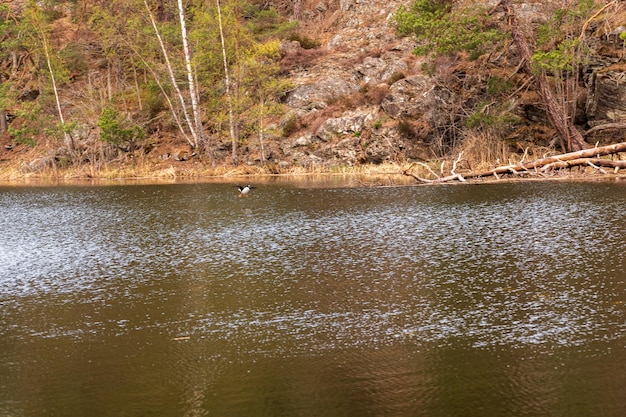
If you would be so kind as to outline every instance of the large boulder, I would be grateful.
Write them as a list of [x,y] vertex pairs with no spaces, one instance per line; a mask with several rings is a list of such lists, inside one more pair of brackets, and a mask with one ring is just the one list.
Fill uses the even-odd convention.
[[381,108],[390,116],[395,119],[401,119],[405,118],[416,119],[420,119],[432,122],[436,122],[444,115],[439,110],[450,105],[455,99],[452,91],[435,83],[431,77],[424,75],[415,75],[396,82],[390,87],[389,95],[385,98],[381,104]]
[[323,141],[327,142],[342,135],[347,134],[358,136],[371,121],[373,120],[375,111],[360,110],[346,112],[340,117],[327,119],[318,129],[314,134],[318,138]]
[[308,83],[304,83],[299,85],[286,96],[285,103],[288,107],[305,112],[317,109],[327,108],[329,103],[334,101],[343,96],[347,96],[359,90],[359,86],[356,82],[351,82],[348,77],[337,74],[322,78]]
[[613,123],[626,123],[626,86],[625,77],[626,67],[622,64],[616,64],[595,72],[591,79],[589,91],[586,104],[586,113],[588,125],[592,127],[604,124]]

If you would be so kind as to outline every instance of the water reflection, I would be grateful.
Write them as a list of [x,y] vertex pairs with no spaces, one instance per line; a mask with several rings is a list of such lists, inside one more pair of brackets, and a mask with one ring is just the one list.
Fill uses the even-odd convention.
[[620,394],[626,389],[624,337],[626,329],[623,243],[626,195],[624,184],[513,184],[464,187],[332,188],[266,183],[248,198],[239,198],[231,184],[196,184],[148,186],[24,188],[0,189],[0,415],[83,415],[95,409],[102,415],[319,415],[323,416],[358,415],[620,415],[626,405]]

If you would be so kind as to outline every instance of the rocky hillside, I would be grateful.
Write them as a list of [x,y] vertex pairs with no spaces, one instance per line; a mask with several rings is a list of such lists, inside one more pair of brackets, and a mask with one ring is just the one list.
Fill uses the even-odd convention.
[[[316,164],[342,164],[375,163],[411,158],[427,158],[431,156],[427,145],[399,132],[398,117],[408,110],[402,103],[406,99],[390,88],[393,84],[411,74],[419,73],[419,62],[413,53],[415,42],[408,38],[399,38],[389,19],[403,2],[374,0],[338,2],[315,1],[306,5],[303,24],[307,33],[317,33],[322,43],[321,52],[302,66],[289,69],[289,75],[294,87],[287,95],[284,102],[289,109],[281,124],[296,124],[290,137],[278,141],[276,152],[284,166],[293,163],[305,165]],[[284,44],[285,62],[293,55],[306,53],[297,42]],[[425,108],[429,106],[429,99],[413,104]],[[412,88],[408,95],[416,95],[420,92]]]
[[[303,0],[295,11],[292,2],[272,4],[286,17],[298,18],[303,36],[316,42],[313,48],[295,40],[282,42],[281,75],[290,80],[291,87],[281,100],[286,110],[267,127],[263,142],[248,137],[239,149],[241,163],[268,167],[275,173],[295,167],[306,168],[446,159],[464,152],[468,166],[487,165],[518,158],[527,153],[543,154],[560,151],[562,141],[551,124],[544,105],[531,76],[520,71],[520,53],[510,41],[503,49],[476,58],[463,53],[436,57],[419,57],[413,53],[418,43],[413,36],[399,36],[392,18],[400,6],[412,4],[407,0]],[[597,14],[589,17],[579,29],[586,48],[585,61],[579,73],[567,77],[567,92],[554,88],[563,97],[576,97],[564,104],[575,108],[573,122],[588,144],[623,142],[626,123],[626,95],[623,24],[626,19],[626,6],[619,2],[596,2]],[[67,154],[67,149],[44,138],[38,138],[35,145],[17,145],[6,131],[2,135],[1,164],[21,159],[21,171],[38,172],[57,167],[65,161],[91,161],[107,152],[90,150],[89,143],[98,143],[97,112],[86,98],[94,82],[106,82],[102,67],[96,65],[87,76],[77,77],[60,91],[66,107],[86,118],[92,112],[91,120],[83,120],[74,133],[86,152],[79,158]],[[207,162],[172,130],[154,128],[142,149],[142,156],[165,165]],[[520,21],[530,26],[542,24],[555,12],[551,1],[513,2]],[[60,24],[52,35],[60,39],[90,35],[66,20],[59,19]],[[215,163],[228,163],[231,152],[227,138],[218,138],[214,149]],[[507,24],[504,11],[498,8],[498,0],[479,3],[503,25]],[[41,91],[35,83],[26,82],[22,84],[24,101],[35,100]],[[127,160],[132,154],[119,149],[108,157]],[[456,7],[467,6],[471,1],[455,2]]]
[[[403,2],[374,0],[346,0],[332,7],[323,1],[308,4],[305,25],[311,31],[319,28],[324,40],[324,53],[307,66],[289,72],[295,86],[285,100],[290,110],[283,124],[296,117],[302,128],[293,136],[281,141],[275,153],[283,164],[298,163],[305,165],[327,163],[353,164],[442,158],[461,151],[472,153],[475,162],[495,163],[497,159],[510,158],[531,148],[543,153],[559,148],[559,138],[549,121],[543,104],[529,76],[519,73],[519,56],[513,47],[473,61],[462,55],[428,60],[414,56],[415,40],[409,37],[399,37],[389,18]],[[626,83],[620,82],[624,76],[624,41],[619,35],[626,30],[621,24],[625,15],[621,7],[615,6],[587,21],[582,33],[589,47],[583,70],[576,82],[575,124],[589,144],[605,144],[623,141],[626,118]],[[512,123],[498,125],[496,129],[470,129],[467,122],[478,106],[495,107],[505,99],[508,113],[517,117]],[[520,2],[515,5],[519,19],[535,25],[545,22],[551,11],[549,2]],[[490,93],[490,80],[509,80],[513,83],[500,96]],[[298,44],[285,45],[287,55],[298,52]],[[487,8],[498,14],[496,1],[490,1]]]

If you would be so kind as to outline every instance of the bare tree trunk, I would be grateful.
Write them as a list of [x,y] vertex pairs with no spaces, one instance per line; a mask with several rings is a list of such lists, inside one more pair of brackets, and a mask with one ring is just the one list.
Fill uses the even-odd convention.
[[194,146],[193,139],[189,137],[184,128],[177,113],[171,100],[159,78],[156,72],[150,65],[141,55],[136,49],[132,43],[128,42],[126,43],[128,48],[134,52],[137,57],[141,60],[144,65],[152,75],[163,95],[168,104],[170,111],[179,130],[185,139],[190,145],[192,147]]
[[160,45],[170,77],[172,85],[176,92],[185,118],[186,123],[191,133],[193,139],[189,141],[192,148],[196,148],[198,144],[198,138],[196,130],[189,115],[185,101],[176,81],[173,68],[170,62],[168,54],[155,21],[154,17],[148,5],[146,0],[144,0],[144,5],[148,13],[152,25]]
[[49,48],[48,41],[42,28],[41,33],[40,33],[47,65],[50,74],[53,90],[55,97],[56,105],[60,122],[61,128],[63,129],[64,141],[66,145],[72,152],[75,148],[74,143],[72,138],[65,129],[65,122],[60,101],[56,80],[52,66],[50,53]]
[[266,161],[264,145],[264,107],[265,101],[263,97],[261,97],[260,104],[258,125],[259,135],[259,142],[261,153],[261,160],[264,165]]
[[6,110],[0,110],[0,133],[3,133],[7,131],[8,129],[7,117],[7,113]]
[[189,48],[185,20],[184,10],[182,0],[178,0],[179,15],[181,28],[181,35],[182,39],[187,73],[189,87],[189,91],[198,144],[204,149],[205,143],[199,105],[199,100],[194,81],[191,62],[191,56]]
[[141,111],[143,111],[143,100],[141,94],[141,92],[138,80],[136,66],[134,65],[132,66],[133,70],[133,78],[137,95],[137,100],[140,112]]
[[238,165],[237,146],[237,136],[235,131],[232,98],[232,94],[230,88],[230,82],[229,71],[227,62],[227,58],[221,13],[220,0],[216,0],[216,6],[217,10],[221,44],[225,77],[225,88],[228,105],[229,125],[229,130],[231,138],[232,148],[232,161],[233,165]]
[[[547,171],[560,168],[569,168],[575,166],[590,166],[596,168],[600,166],[607,167],[612,167],[618,169],[626,168],[626,161],[622,160],[617,161],[598,158],[601,156],[611,155],[626,152],[626,142],[624,142],[596,148],[589,148],[573,152],[548,157],[526,162],[521,162],[516,164],[501,166],[485,171],[478,171],[461,174],[455,173],[456,164],[460,162],[462,154],[460,154],[454,164],[450,175],[444,177],[440,177],[426,165],[422,163],[416,163],[412,164],[401,173],[412,177],[423,183],[443,183],[457,180],[464,182],[468,179],[474,178],[489,177],[493,176],[497,178],[501,175],[509,174],[518,175],[541,175]],[[429,179],[423,178],[412,172],[413,165],[425,166],[436,179]]]
[[[546,74],[543,71],[534,77],[539,90],[539,93],[546,107],[548,118],[563,140],[568,151],[578,151],[586,147],[582,134],[574,127],[570,119],[566,114],[566,109],[559,105],[549,84]],[[510,3],[510,0],[501,0],[500,4],[502,5],[506,13],[514,42],[520,51],[523,62],[522,67],[527,74],[533,75],[530,64],[532,55],[528,42],[518,23],[517,17]]]
[[[4,133],[8,130],[7,113],[5,109],[0,109],[0,133]],[[0,78],[0,85],[2,84],[2,80]]]

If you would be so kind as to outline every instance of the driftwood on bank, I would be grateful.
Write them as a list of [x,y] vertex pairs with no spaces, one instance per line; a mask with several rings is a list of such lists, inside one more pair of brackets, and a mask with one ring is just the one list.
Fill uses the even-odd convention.
[[540,176],[552,170],[580,166],[589,166],[605,172],[601,167],[608,167],[616,169],[626,169],[626,160],[617,160],[603,159],[599,157],[626,152],[626,142],[582,150],[520,163],[501,166],[485,171],[470,172],[462,174],[456,172],[457,164],[461,161],[462,152],[454,162],[450,175],[439,177],[430,167],[420,163],[418,165],[425,167],[437,179],[426,179],[412,172],[413,167],[417,165],[413,164],[403,171],[404,175],[411,176],[422,183],[440,183],[458,180],[464,182],[468,179],[494,176],[499,179],[502,175],[535,175]]

